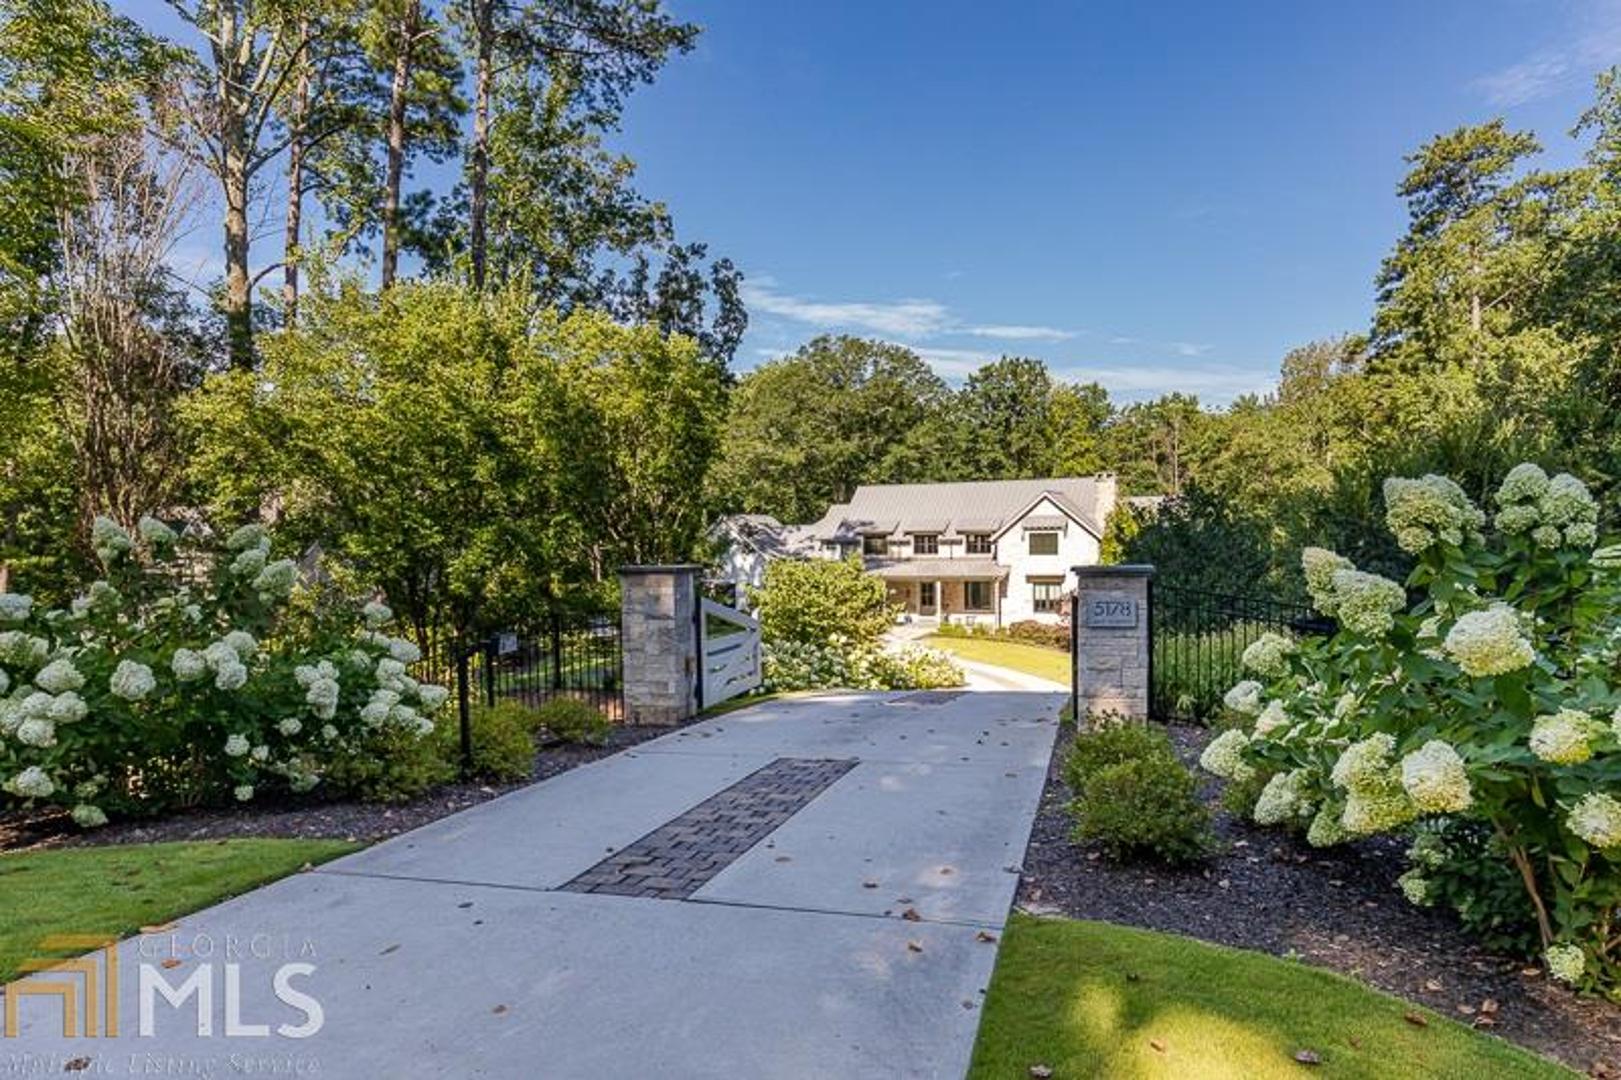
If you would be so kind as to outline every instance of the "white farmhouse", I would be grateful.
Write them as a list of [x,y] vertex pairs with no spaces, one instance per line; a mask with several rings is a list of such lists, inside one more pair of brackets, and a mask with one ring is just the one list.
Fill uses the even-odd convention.
[[1061,622],[1064,600],[1075,588],[1071,567],[1098,563],[1104,526],[1117,500],[1116,478],[1110,473],[1089,477],[860,486],[848,502],[833,505],[819,521],[806,525],[784,525],[764,515],[741,515],[726,519],[716,530],[728,549],[721,562],[721,579],[740,585],[759,585],[767,561],[776,558],[845,558],[859,553],[868,571],[886,581],[891,597],[913,621],[1002,625],[1025,620]]

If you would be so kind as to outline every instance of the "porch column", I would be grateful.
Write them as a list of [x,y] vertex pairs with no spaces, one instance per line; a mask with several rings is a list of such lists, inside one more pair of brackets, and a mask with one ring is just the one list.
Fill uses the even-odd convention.
[[946,622],[945,613],[945,598],[943,581],[937,579],[935,583],[936,591],[936,617],[939,623],[943,626]]

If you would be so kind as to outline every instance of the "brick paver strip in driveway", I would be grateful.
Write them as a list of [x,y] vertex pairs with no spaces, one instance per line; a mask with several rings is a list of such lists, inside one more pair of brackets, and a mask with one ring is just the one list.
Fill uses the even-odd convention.
[[856,759],[777,759],[633,843],[562,886],[567,891],[685,900],[856,765]]
[[[63,1039],[51,999],[20,997],[21,1035],[0,1041],[0,1061],[53,1072],[81,1057],[86,1074],[319,1075],[331,1078],[464,1077],[558,1080],[615,1076],[771,1080],[962,1077],[1054,740],[1063,694],[993,692],[893,705],[903,694],[855,693],[769,702],[702,722],[192,915],[163,932],[119,947],[119,1038]],[[857,762],[784,818],[779,807],[738,815],[736,844],[773,822],[743,853],[721,852],[716,871],[681,900],[575,891],[564,887],[718,796],[776,776],[778,760]],[[138,1034],[140,971],[144,963],[173,988],[205,968],[212,973],[212,1030],[198,1034],[196,995],[174,1008],[157,996],[151,1037]],[[315,967],[292,984],[321,1003],[323,1025],[305,1039],[280,1033],[304,1017],[274,993],[272,975],[289,959]],[[272,944],[270,956],[224,954],[230,941]],[[227,1037],[232,1020],[269,1027],[266,1035]]]

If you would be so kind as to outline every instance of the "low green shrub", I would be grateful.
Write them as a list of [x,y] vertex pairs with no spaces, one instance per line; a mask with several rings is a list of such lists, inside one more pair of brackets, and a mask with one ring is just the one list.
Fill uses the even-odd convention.
[[1174,758],[1157,754],[1107,765],[1084,779],[1084,789],[1069,807],[1075,820],[1074,833],[1078,840],[1100,843],[1110,859],[1152,857],[1171,864],[1195,861],[1207,854],[1212,844],[1208,812],[1198,798],[1194,776]]
[[1022,620],[1013,623],[1000,635],[1010,640],[1065,651],[1069,651],[1071,631],[1068,625],[1028,620]]
[[[408,801],[434,787],[454,779],[457,773],[457,758],[447,753],[441,736],[419,738],[404,730],[384,729],[366,743],[345,743],[328,762],[324,778],[327,791],[371,802],[392,803]],[[436,725],[436,730],[456,730],[454,719]]]
[[1526,904],[1523,884],[1509,863],[1500,840],[1485,824],[1463,818],[1429,818],[1415,826],[1413,842],[1407,853],[1411,869],[1399,879],[1405,895],[1419,905],[1451,909],[1462,925],[1489,949],[1520,957],[1534,957],[1538,948],[1537,924]]
[[1138,723],[1126,723],[1086,731],[1076,736],[1064,761],[1063,772],[1064,778],[1072,793],[1079,795],[1087,788],[1089,780],[1105,769],[1124,762],[1148,759],[1175,761],[1175,753],[1168,737],[1163,731]]
[[[504,782],[523,779],[532,775],[536,750],[534,738],[539,722],[537,711],[514,701],[502,701],[493,706],[478,706],[470,710],[471,750],[470,772],[473,777],[489,781]],[[459,765],[461,757],[460,725],[453,718],[438,725],[434,737],[444,758]]]
[[567,742],[598,746],[606,744],[613,724],[596,708],[583,700],[567,697],[558,697],[550,700],[529,714],[539,726],[552,736]]

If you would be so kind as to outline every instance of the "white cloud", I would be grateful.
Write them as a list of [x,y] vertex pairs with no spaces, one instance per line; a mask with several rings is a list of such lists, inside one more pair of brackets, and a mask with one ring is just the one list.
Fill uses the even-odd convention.
[[773,279],[763,278],[743,285],[743,298],[749,309],[824,328],[841,328],[912,339],[921,339],[952,334],[1007,341],[1063,341],[1077,336],[1076,332],[1048,326],[998,323],[974,324],[964,322],[945,305],[931,299],[909,298],[892,301],[826,301],[779,292]]
[[946,307],[935,301],[919,299],[905,299],[893,302],[874,302],[856,301],[834,302],[817,301],[776,292],[768,279],[757,283],[746,283],[742,288],[743,299],[749,308],[821,327],[847,327],[876,333],[909,337],[925,337],[945,330],[953,322]]
[[1510,108],[1584,86],[1597,71],[1614,63],[1621,52],[1621,2],[1610,0],[1584,9],[1572,34],[1564,41],[1538,48],[1516,63],[1473,80],[1473,86],[1493,107]]
[[1077,336],[1076,332],[1043,326],[991,324],[965,327],[960,331],[971,336],[1004,340],[1028,340],[1057,341],[1068,340]]
[[1053,368],[1054,378],[1081,383],[1096,382],[1105,387],[1115,401],[1128,401],[1154,398],[1173,391],[1197,395],[1203,405],[1224,406],[1243,394],[1251,393],[1264,394],[1275,388],[1276,372],[1271,369],[1245,368],[1229,365],[1178,366],[1174,365],[1116,365],[1098,366],[1083,364]]

